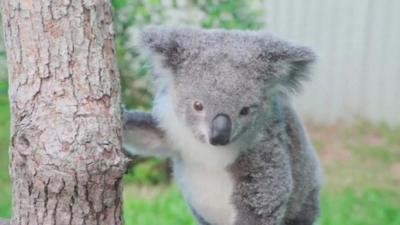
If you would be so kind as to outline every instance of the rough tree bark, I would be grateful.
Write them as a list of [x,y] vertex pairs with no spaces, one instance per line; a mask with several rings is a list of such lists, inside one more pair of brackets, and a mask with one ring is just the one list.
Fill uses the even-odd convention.
[[122,208],[122,178],[127,162],[121,151],[120,91],[119,76],[114,57],[113,25],[110,0],[3,0],[3,8],[5,39],[8,55],[11,111],[12,117],[10,157],[11,161],[10,171],[13,182],[13,213],[12,224],[66,224],[71,225],[88,224],[123,225]]
[[0,219],[0,225],[9,225],[9,221],[7,220]]

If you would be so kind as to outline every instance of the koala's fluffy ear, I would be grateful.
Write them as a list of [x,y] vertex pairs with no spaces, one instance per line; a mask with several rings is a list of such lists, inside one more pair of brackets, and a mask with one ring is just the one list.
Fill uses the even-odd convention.
[[147,53],[155,60],[160,60],[161,65],[174,70],[178,67],[178,65],[184,60],[184,50],[183,46],[179,42],[179,36],[177,32],[173,29],[154,26],[145,29],[141,31],[139,39],[139,47]]
[[268,65],[272,65],[273,71],[268,71],[266,72],[278,78],[278,83],[287,89],[291,91],[297,91],[301,86],[301,82],[307,79],[309,74],[309,69],[311,65],[315,62],[317,57],[313,50],[307,47],[295,45],[289,42],[280,40],[269,40],[263,43],[263,51],[259,57]]

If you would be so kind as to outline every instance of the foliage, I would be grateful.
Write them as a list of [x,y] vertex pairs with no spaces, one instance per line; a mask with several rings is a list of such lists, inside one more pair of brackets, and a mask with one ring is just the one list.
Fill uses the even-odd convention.
[[127,183],[133,183],[140,185],[150,185],[165,184],[169,183],[171,175],[169,161],[153,158],[149,159],[137,157],[138,160],[133,160],[134,168],[129,169],[123,180]]
[[[7,71],[6,60],[6,55],[4,43],[1,35],[0,40],[0,95],[5,95],[7,90],[6,84],[7,82],[7,76],[6,69]],[[4,34],[3,33],[2,24],[2,20],[1,9],[0,12],[0,34]]]
[[216,28],[239,29],[260,29],[263,25],[261,21],[264,11],[260,9],[262,5],[262,1],[251,1],[227,0],[223,1],[207,0],[193,0],[194,4],[198,6],[203,13],[208,15],[202,19],[201,24],[203,27],[210,28]]

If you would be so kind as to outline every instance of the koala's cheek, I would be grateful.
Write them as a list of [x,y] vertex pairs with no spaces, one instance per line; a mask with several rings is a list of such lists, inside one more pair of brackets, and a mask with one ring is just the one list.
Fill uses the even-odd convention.
[[196,130],[197,130],[197,138],[201,141],[205,143],[207,143],[207,141],[209,137],[209,130],[207,126],[203,123],[199,123],[199,124]]
[[199,141],[203,143],[207,143],[207,139],[205,135],[202,133],[197,133],[197,135],[195,135],[196,139],[200,140]]
[[249,129],[249,128],[253,126],[251,119],[246,119],[248,120],[243,120],[239,123],[238,124],[234,131],[233,135],[233,139],[237,140],[241,138]]

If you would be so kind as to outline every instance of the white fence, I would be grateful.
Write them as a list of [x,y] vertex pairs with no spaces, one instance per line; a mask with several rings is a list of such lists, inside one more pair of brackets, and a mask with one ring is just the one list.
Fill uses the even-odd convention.
[[267,0],[267,25],[269,29],[280,35],[306,44],[313,47],[319,55],[320,59],[315,69],[312,81],[306,84],[301,96],[296,100],[305,117],[320,122],[330,123],[340,120],[348,121],[357,118],[362,118],[377,122],[383,121],[392,124],[400,125],[400,0]]

